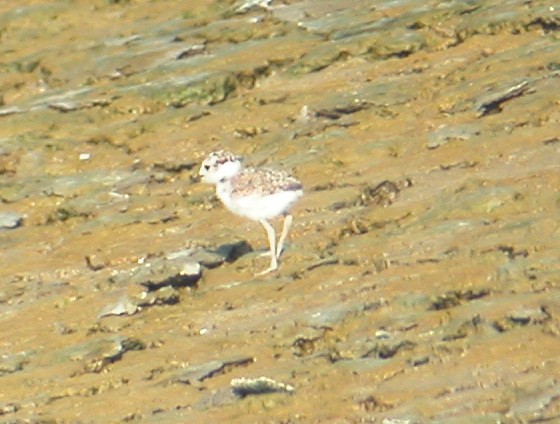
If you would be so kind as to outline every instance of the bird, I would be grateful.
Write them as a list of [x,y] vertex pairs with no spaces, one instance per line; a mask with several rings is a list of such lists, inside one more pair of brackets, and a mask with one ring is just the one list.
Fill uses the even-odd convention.
[[[262,167],[243,167],[243,158],[225,150],[219,150],[210,153],[201,164],[199,175],[204,183],[215,184],[217,196],[225,206],[229,210],[235,214],[258,222],[265,228],[270,250],[262,255],[270,255],[271,260],[268,268],[255,275],[262,275],[278,270],[278,261],[283,250],[285,241],[293,221],[293,217],[289,212],[292,207],[303,195],[303,186],[299,180],[285,171]],[[275,230],[269,221],[279,216],[284,216],[282,231],[277,243]]]

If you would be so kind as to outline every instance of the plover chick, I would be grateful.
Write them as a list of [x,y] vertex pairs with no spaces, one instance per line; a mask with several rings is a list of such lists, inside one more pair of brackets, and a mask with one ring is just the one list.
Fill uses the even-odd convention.
[[[269,243],[270,249],[267,253],[271,258],[270,266],[265,270],[257,274],[258,276],[278,269],[278,261],[291,225],[293,218],[288,212],[293,205],[303,194],[301,182],[286,172],[267,168],[261,168],[243,167],[241,158],[227,151],[220,150],[211,153],[202,163],[199,173],[203,182],[215,184],[217,196],[230,211],[236,214],[261,223],[266,231]],[[283,229],[277,244],[275,230],[269,222],[272,218],[284,215]]]

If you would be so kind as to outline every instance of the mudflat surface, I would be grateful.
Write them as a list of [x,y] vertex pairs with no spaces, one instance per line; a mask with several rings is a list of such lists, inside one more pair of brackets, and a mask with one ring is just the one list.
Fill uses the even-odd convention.
[[[38,1],[0,3],[0,421],[4,423],[425,423],[534,423],[560,421],[560,164],[560,70],[559,5],[551,1],[288,1],[98,1],[90,2]],[[255,277],[267,264],[265,235],[260,225],[231,215],[197,178],[199,162],[212,150],[225,148],[245,157],[247,163],[291,170],[304,183],[305,195],[294,210],[294,227],[278,273]]]

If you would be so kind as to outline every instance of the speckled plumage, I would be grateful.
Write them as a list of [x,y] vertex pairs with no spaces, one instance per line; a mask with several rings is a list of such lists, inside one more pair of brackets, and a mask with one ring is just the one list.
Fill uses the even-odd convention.
[[240,196],[245,196],[251,194],[256,194],[264,196],[273,194],[282,191],[293,191],[302,190],[302,185],[300,181],[286,172],[267,168],[244,168],[241,172],[231,178],[231,182],[232,190],[231,194],[233,197]]
[[[216,184],[216,194],[227,208],[235,214],[258,221],[265,227],[269,241],[271,261],[270,267],[263,274],[277,269],[278,265],[277,261],[283,248],[283,244],[292,222],[292,217],[288,212],[293,205],[303,194],[302,184],[299,180],[284,171],[265,168],[243,167],[241,158],[230,152],[220,150],[210,154],[202,163],[199,174],[204,182]],[[279,216],[285,215],[283,229],[277,245],[274,228],[269,224],[268,220]]]
[[223,164],[227,162],[231,162],[236,161],[242,162],[242,158],[233,154],[231,152],[223,150],[219,150],[211,153],[206,160],[206,161],[214,159],[213,160],[218,164]]

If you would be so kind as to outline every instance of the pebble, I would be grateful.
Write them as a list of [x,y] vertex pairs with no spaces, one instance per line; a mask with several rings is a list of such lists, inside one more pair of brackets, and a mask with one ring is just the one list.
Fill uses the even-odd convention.
[[291,393],[295,391],[294,387],[288,384],[281,383],[264,376],[257,378],[236,378],[231,380],[230,385],[234,393],[235,394],[240,397],[245,397],[249,395],[254,395],[280,392]]
[[9,374],[17,372],[23,370],[24,366],[28,361],[28,353],[18,353],[20,354],[0,356],[0,377]]
[[188,287],[195,286],[202,274],[202,267],[198,262],[194,261],[192,257],[172,254],[171,260],[166,257],[150,258],[142,258],[137,262],[141,265],[128,270],[117,273],[110,278],[112,282],[118,284],[138,284],[144,286],[150,291],[155,291],[167,286],[178,287]]
[[428,136],[428,141],[426,147],[432,150],[453,141],[465,141],[480,135],[482,131],[478,125],[472,124],[463,124],[465,125],[452,126],[442,125],[433,131]]
[[488,94],[481,97],[475,104],[475,109],[479,117],[493,113],[501,112],[501,104],[509,100],[524,94],[529,90],[530,86],[529,81],[524,80],[516,84],[497,88]]
[[0,416],[8,414],[17,412],[20,408],[19,404],[11,402],[12,403],[1,404],[0,407]]
[[11,212],[0,212],[0,228],[8,229],[12,229],[17,227],[21,225],[22,221],[22,217],[19,214]]
[[55,102],[48,104],[48,107],[55,110],[62,112],[67,112],[74,111],[80,108],[80,107],[81,106],[74,102],[68,101],[70,102],[66,102],[60,101],[62,102]]
[[138,303],[140,307],[155,305],[161,305],[165,304],[170,305],[174,304],[179,303],[180,299],[180,295],[178,290],[171,286],[164,286],[152,292],[145,292],[142,297],[142,301]]
[[250,363],[254,362],[254,358],[249,356],[241,356],[241,357],[220,361],[221,360],[212,361],[202,364],[187,367],[174,377],[173,381],[192,385],[212,377],[227,368],[232,368],[238,366],[244,366]]
[[57,351],[52,353],[51,361],[79,361],[83,363],[85,372],[91,372],[96,373],[100,372],[109,364],[121,359],[125,352],[136,350],[142,350],[146,348],[145,344],[141,340],[134,338],[130,338],[118,335],[111,335],[113,336],[103,337],[86,341],[78,344],[67,346]]
[[112,315],[132,315],[140,310],[139,306],[132,302],[128,297],[125,297],[120,299],[115,303],[106,306],[99,312],[98,317],[99,318]]
[[17,106],[7,106],[9,107],[4,107],[0,108],[0,117],[2,116],[6,116],[18,113],[20,113],[24,112],[24,110]]

